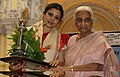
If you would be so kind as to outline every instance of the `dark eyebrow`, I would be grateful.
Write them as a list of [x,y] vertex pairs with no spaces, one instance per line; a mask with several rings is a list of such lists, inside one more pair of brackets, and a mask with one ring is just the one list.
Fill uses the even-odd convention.
[[[48,11],[48,13],[51,13],[55,15],[52,11]],[[59,16],[60,17],[57,13],[56,16]]]

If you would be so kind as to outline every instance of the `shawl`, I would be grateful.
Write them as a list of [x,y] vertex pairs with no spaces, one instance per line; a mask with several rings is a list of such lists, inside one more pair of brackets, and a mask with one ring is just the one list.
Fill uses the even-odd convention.
[[36,22],[38,23],[34,24],[34,26],[33,26],[36,32],[36,35],[40,37],[40,43],[42,48],[43,46],[43,48],[49,45],[51,45],[51,48],[49,49],[48,50],[45,54],[44,52],[45,55],[45,57],[44,61],[48,62],[52,61],[56,59],[59,52],[59,46],[60,38],[60,34],[55,27],[50,31],[44,41],[45,42],[42,42],[43,32],[43,25],[44,25],[43,21],[39,21],[41,22]]
[[118,64],[118,61],[110,45],[107,41],[102,31],[97,31],[99,32],[95,32],[77,41],[76,40],[77,35],[72,36],[68,41],[67,47],[68,45],[67,51],[66,51],[64,56],[65,60],[65,65],[68,66],[76,66],[92,63],[99,63],[104,65],[104,69],[102,70],[105,70],[100,72],[96,71],[86,71],[82,72],[84,71],[70,72],[71,71],[67,72],[66,71],[65,77],[85,77],[94,76],[92,75],[97,76],[95,75],[102,77],[118,77],[118,75],[114,69],[114,72],[111,72],[110,69],[111,68]]

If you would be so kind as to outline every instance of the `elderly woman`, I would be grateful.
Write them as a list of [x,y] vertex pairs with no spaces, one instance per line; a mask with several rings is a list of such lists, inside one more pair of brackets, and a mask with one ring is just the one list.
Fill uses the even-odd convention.
[[[87,6],[81,6],[77,8],[75,12],[75,22],[76,26],[80,33],[76,35],[73,35],[68,41],[67,45],[67,49],[61,53],[60,58],[59,56],[59,61],[55,61],[51,62],[51,65],[56,66],[62,64],[64,64],[64,66],[60,67],[60,66],[51,70],[56,71],[60,71],[57,73],[55,73],[51,75],[51,77],[55,77],[65,75],[65,77],[118,77],[118,74],[116,72],[112,72],[110,71],[115,71],[114,65],[118,65],[118,61],[111,47],[104,36],[102,31],[93,32],[92,30],[93,24],[93,12],[91,8]],[[64,73],[60,72],[63,71]]]

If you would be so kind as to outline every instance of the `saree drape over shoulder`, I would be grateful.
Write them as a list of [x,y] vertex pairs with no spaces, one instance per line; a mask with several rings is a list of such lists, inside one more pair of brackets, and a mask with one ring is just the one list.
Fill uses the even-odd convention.
[[84,71],[70,72],[66,72],[65,77],[90,77],[94,76],[107,77],[118,77],[118,75],[115,71],[115,69],[111,71],[111,69],[115,68],[113,66],[118,64],[118,61],[111,47],[104,36],[102,31],[98,31],[98,32],[93,33],[85,37],[80,39],[81,40],[76,41],[76,39],[78,35],[75,35],[70,38],[67,45],[68,47],[67,51],[66,51],[64,56],[65,60],[65,65],[68,66],[76,66],[92,63],[99,63],[104,65],[103,71],[99,72],[101,71]]
[[[49,45],[51,45],[51,48],[47,50],[47,52],[43,54],[45,54],[45,58],[44,61],[49,62],[57,59],[59,53],[62,49],[67,43],[68,40],[70,36],[67,34],[62,34],[55,28],[57,27],[52,28],[50,32],[49,33],[48,32],[46,36],[44,32],[43,34],[43,25],[44,25],[43,21],[41,21],[37,22],[37,23],[33,25],[33,29],[37,32],[36,33],[35,35],[40,37],[40,46],[43,48]],[[43,40],[44,38],[44,42]]]
[[42,41],[43,33],[43,21],[41,21],[39,22],[35,24],[34,23],[34,28],[37,29],[36,35],[40,37],[40,43],[42,48],[43,46],[43,48],[49,45],[51,45],[51,48],[49,50],[48,49],[46,53],[44,53],[45,57],[44,61],[49,62],[53,60],[57,57],[57,55],[59,52],[59,46],[58,48],[60,41],[60,34],[57,30],[56,28],[53,28],[48,34],[44,41]]

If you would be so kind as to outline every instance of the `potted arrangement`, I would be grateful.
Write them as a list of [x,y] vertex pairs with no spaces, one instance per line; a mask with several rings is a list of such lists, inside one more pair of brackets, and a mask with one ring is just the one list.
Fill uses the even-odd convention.
[[[19,22],[19,27],[15,27],[17,28],[15,30],[13,35],[12,33],[11,38],[7,38],[9,39],[12,39],[14,43],[11,47],[13,48],[9,50],[9,54],[12,55],[24,56],[31,59],[39,61],[43,61],[44,57],[44,53],[39,51],[41,50],[38,48],[40,44],[40,37],[38,36],[35,36],[36,31],[33,30],[33,27],[29,30],[25,27],[27,22],[28,16],[28,10],[26,7],[22,12],[21,16],[21,20]],[[35,39],[35,37],[39,38],[37,39]],[[20,53],[18,52],[23,51]]]
[[[40,47],[39,49],[40,42],[40,38],[39,36],[35,36],[36,31],[33,30],[33,27],[29,30],[25,27],[26,23],[26,18],[27,16],[25,15],[28,15],[28,11],[29,10],[25,9],[22,14],[22,18],[23,20],[19,22],[19,29],[17,26],[14,32],[14,34],[11,34],[11,38],[7,38],[13,40],[14,44],[11,47],[13,48],[7,51],[9,51],[8,55],[9,54],[10,54],[10,58],[8,59],[12,59],[11,61],[13,64],[14,65],[18,64],[15,62],[20,62],[22,64],[27,63],[24,65],[28,66],[25,68],[29,68],[31,69],[32,67],[32,71],[36,66],[39,66],[39,64],[43,66],[44,67],[49,68],[52,66],[48,65],[50,64],[43,61],[45,59],[44,54],[44,52],[41,52]],[[18,70],[18,72],[22,71],[23,68],[22,68]],[[5,59],[1,59],[5,61],[5,60],[9,58],[3,58]],[[41,76],[43,73],[40,72]],[[37,37],[39,39],[34,39]],[[16,60],[18,61],[15,61]]]

